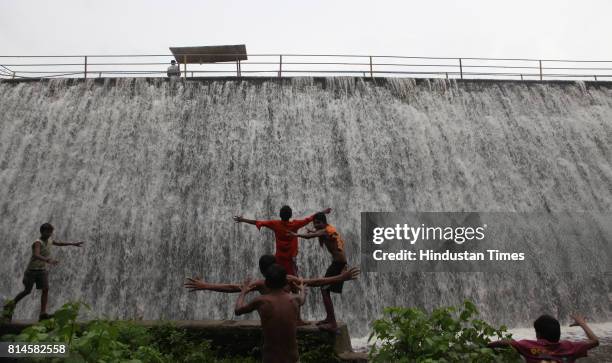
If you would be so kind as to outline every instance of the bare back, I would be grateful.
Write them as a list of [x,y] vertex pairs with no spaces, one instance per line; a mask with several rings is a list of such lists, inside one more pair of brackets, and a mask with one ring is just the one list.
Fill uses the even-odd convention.
[[257,298],[259,302],[257,309],[260,317],[264,336],[263,362],[285,363],[293,363],[298,361],[299,357],[297,343],[297,320],[299,304],[296,299],[296,295],[289,294],[283,290],[273,290]]

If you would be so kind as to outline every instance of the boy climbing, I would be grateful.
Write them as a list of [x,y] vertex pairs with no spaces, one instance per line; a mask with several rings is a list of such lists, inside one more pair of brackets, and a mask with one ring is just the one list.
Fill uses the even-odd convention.
[[[276,242],[275,250],[276,263],[284,267],[288,275],[298,276],[298,269],[296,263],[296,258],[298,251],[298,239],[290,233],[295,233],[313,220],[313,215],[303,219],[291,220],[292,214],[292,209],[286,205],[280,208],[280,216],[281,220],[253,220],[244,218],[241,216],[234,216],[233,218],[236,223],[246,223],[254,225],[259,229],[266,227],[274,231]],[[330,207],[318,213],[328,214],[332,211]]]
[[277,264],[272,264],[265,273],[265,283],[269,292],[264,295],[260,295],[248,303],[244,301],[251,285],[249,280],[245,281],[241,288],[241,292],[235,304],[235,315],[242,315],[256,310],[260,316],[264,339],[263,350],[263,363],[274,362],[293,363],[299,361],[297,338],[297,319],[299,308],[305,302],[304,285],[301,280],[298,285],[299,294],[290,294],[283,289],[287,285],[286,272],[283,267]]
[[578,341],[560,340],[560,325],[558,320],[551,316],[547,315],[543,315],[534,321],[534,327],[536,334],[536,340],[503,340],[490,343],[489,347],[493,348],[510,346],[517,350],[525,359],[526,363],[538,363],[543,361],[562,362],[573,363],[576,359],[587,356],[587,351],[599,345],[599,340],[587,324],[584,318],[578,315],[573,315],[574,323],[569,326],[580,326],[583,330],[587,337],[587,341]]
[[[303,234],[293,234],[294,236],[302,238],[309,239],[317,237],[321,246],[325,246],[332,256],[332,262],[326,272],[325,277],[330,277],[342,274],[347,265],[347,261],[344,249],[344,242],[335,228],[331,225],[327,223],[326,215],[323,213],[318,213],[313,216],[313,227],[316,229]],[[317,323],[320,329],[332,332],[337,332],[337,324],[333,304],[331,297],[331,292],[342,294],[343,282],[339,282],[321,288],[323,301],[327,315],[325,319]]]
[[24,290],[17,295],[13,300],[9,300],[4,306],[3,314],[3,318],[8,321],[12,320],[13,313],[17,303],[31,293],[34,283],[38,290],[42,290],[39,320],[49,319],[50,315],[46,312],[47,306],[49,288],[48,279],[47,264],[52,265],[57,265],[58,261],[50,257],[51,246],[71,246],[80,247],[84,242],[62,242],[50,239],[55,228],[50,224],[45,222],[40,228],[40,239],[36,240],[32,245],[32,254],[23,278]]

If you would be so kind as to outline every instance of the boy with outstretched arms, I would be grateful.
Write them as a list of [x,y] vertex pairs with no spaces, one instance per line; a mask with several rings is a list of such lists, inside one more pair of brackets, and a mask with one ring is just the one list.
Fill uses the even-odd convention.
[[300,280],[297,286],[300,293],[296,294],[289,293],[283,288],[287,285],[286,272],[283,267],[278,264],[274,264],[267,269],[265,281],[268,293],[258,296],[249,303],[245,303],[245,296],[249,291],[250,281],[245,281],[241,288],[241,292],[235,304],[235,315],[242,315],[257,310],[260,317],[264,340],[263,347],[263,363],[291,363],[298,362],[299,358],[297,340],[297,317],[299,308],[305,302],[304,285]]
[[42,290],[39,320],[47,319],[51,316],[46,312],[49,288],[48,279],[47,264],[53,265],[59,264],[57,260],[51,258],[51,246],[73,246],[80,247],[84,242],[62,242],[51,239],[54,229],[52,225],[48,223],[44,223],[40,228],[40,239],[36,240],[32,245],[32,254],[23,278],[24,290],[17,295],[13,300],[9,300],[4,306],[4,318],[10,322],[17,303],[31,293],[33,285],[36,284],[37,289]]
[[[320,245],[325,246],[332,256],[332,262],[326,272],[325,277],[330,277],[340,275],[345,269],[347,265],[347,261],[344,249],[344,242],[335,228],[331,225],[327,223],[326,215],[322,213],[316,213],[313,218],[313,227],[316,229],[303,234],[293,234],[297,237],[308,239],[314,238],[318,238]],[[338,282],[321,288],[323,301],[327,315],[325,319],[317,323],[320,329],[335,332],[337,331],[337,324],[330,292],[342,294],[343,282]]]
[[526,363],[538,363],[544,361],[571,363],[576,361],[576,359],[587,356],[587,351],[599,345],[599,340],[587,324],[583,317],[578,315],[571,315],[575,322],[569,326],[580,326],[585,333],[588,339],[585,341],[578,341],[560,340],[560,325],[558,320],[551,316],[547,315],[542,315],[534,322],[534,326],[536,333],[536,340],[504,340],[493,342],[488,345],[492,348],[510,346],[517,350],[525,359]]
[[[187,278],[184,287],[193,291],[204,290],[228,293],[236,293],[241,291],[241,284],[208,283],[197,278]],[[327,285],[350,280],[356,279],[361,271],[356,267],[344,271],[339,275],[331,277],[304,279],[302,280],[305,286],[314,287]],[[259,264],[260,272],[264,275],[268,267],[275,263],[275,257],[272,255],[263,255],[259,260]],[[261,294],[267,293],[267,288],[265,285],[265,280],[260,279],[252,282],[249,291],[257,291]],[[292,275],[287,275],[288,285],[284,287],[287,292],[291,291],[296,292],[296,286],[300,279]]]
[[[300,229],[312,221],[313,215],[303,219],[291,220],[292,214],[292,209],[286,205],[280,208],[280,220],[253,220],[244,218],[241,216],[234,216],[233,218],[236,223],[246,223],[254,225],[259,229],[263,227],[269,228],[274,232],[276,241],[275,250],[276,263],[284,267],[288,275],[298,276],[298,269],[296,263],[296,258],[298,251],[298,239],[291,233],[296,233]],[[327,214],[331,212],[330,207],[318,213],[323,213]]]

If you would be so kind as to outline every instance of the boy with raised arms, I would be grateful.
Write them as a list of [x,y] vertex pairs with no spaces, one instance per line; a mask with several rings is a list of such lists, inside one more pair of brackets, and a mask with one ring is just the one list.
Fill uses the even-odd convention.
[[245,281],[241,288],[241,292],[235,304],[235,315],[242,315],[257,310],[260,317],[264,340],[263,347],[263,363],[294,363],[299,361],[297,338],[297,318],[300,306],[304,304],[305,298],[304,285],[302,281],[297,282],[298,294],[288,293],[284,288],[288,283],[286,277],[286,272],[283,267],[277,264],[273,264],[265,272],[265,284],[268,292],[255,298],[249,303],[245,303],[245,296],[250,290],[250,280]]
[[[296,286],[300,280],[304,283],[305,286],[314,287],[328,285],[350,280],[356,279],[360,272],[358,268],[355,267],[345,270],[339,275],[331,277],[304,279],[299,279],[298,277],[291,275],[286,276],[288,283],[285,287],[285,291],[291,291],[296,292]],[[227,293],[236,293],[241,291],[241,284],[208,283],[197,278],[188,278],[183,287],[190,289],[190,291],[206,290]],[[264,275],[268,267],[275,263],[275,256],[271,255],[263,255],[259,260],[259,264],[260,272]],[[268,291],[264,280],[260,279],[250,283],[249,291],[257,291],[261,294],[266,294]]]
[[536,340],[504,340],[493,342],[488,345],[492,348],[510,346],[514,348],[525,359],[526,363],[539,363],[545,361],[571,363],[582,357],[586,357],[588,350],[599,346],[599,340],[587,324],[584,318],[578,315],[573,315],[574,323],[569,326],[581,326],[588,340],[578,341],[560,340],[561,331],[559,321],[550,315],[543,315],[534,321],[534,327],[536,334]]
[[[286,205],[280,208],[280,220],[253,220],[244,218],[241,216],[234,216],[233,218],[236,223],[246,223],[254,225],[259,229],[263,227],[269,228],[274,232],[276,241],[275,250],[276,263],[284,267],[288,275],[298,276],[298,269],[296,263],[296,258],[298,251],[298,240],[293,234],[313,220],[313,215],[303,219],[291,220],[292,214],[292,209]],[[332,209],[328,208],[318,213],[329,214]]]

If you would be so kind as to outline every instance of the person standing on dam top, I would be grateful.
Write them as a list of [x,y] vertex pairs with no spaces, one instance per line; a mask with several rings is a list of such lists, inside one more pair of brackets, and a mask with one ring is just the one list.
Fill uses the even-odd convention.
[[[301,219],[295,220],[291,220],[292,214],[292,209],[286,205],[281,207],[279,215],[282,220],[253,220],[244,218],[241,216],[234,216],[233,218],[236,223],[246,223],[254,225],[259,229],[263,227],[269,228],[274,232],[276,241],[275,251],[276,263],[284,267],[288,275],[298,276],[298,270],[296,262],[296,257],[298,253],[298,239],[291,233],[297,233],[299,229],[312,222],[314,215]],[[328,214],[332,211],[330,207],[318,213]]]
[[[321,246],[325,246],[332,256],[332,262],[326,272],[325,277],[330,277],[339,275],[343,273],[347,266],[347,260],[344,249],[345,244],[335,227],[327,223],[326,215],[323,213],[316,213],[313,218],[313,226],[316,230],[303,234],[292,233],[296,237],[308,239],[317,237]],[[320,329],[332,332],[337,332],[337,325],[333,303],[331,296],[331,292],[342,294],[343,282],[338,283],[329,285],[321,288],[323,301],[327,315],[325,319],[317,323]]]
[[180,67],[176,62],[175,60],[171,60],[171,65],[168,67],[167,72],[167,76],[171,78],[174,77],[180,77],[181,73],[180,71]]
[[297,338],[297,319],[299,308],[305,301],[305,294],[304,285],[301,279],[297,285],[299,293],[295,294],[288,293],[284,288],[288,283],[286,277],[286,272],[283,267],[277,264],[273,264],[265,272],[265,284],[269,292],[259,296],[245,304],[245,296],[250,290],[251,283],[248,279],[243,283],[240,294],[235,305],[235,315],[242,315],[257,310],[260,317],[264,340],[262,361],[266,363],[294,363],[299,361]]
[[49,288],[48,279],[47,264],[52,265],[57,265],[58,261],[50,257],[51,246],[70,246],[81,247],[84,242],[62,242],[50,239],[55,228],[49,223],[44,223],[40,228],[40,239],[36,240],[32,245],[32,254],[23,278],[23,282],[25,289],[21,292],[12,300],[10,300],[4,305],[3,318],[10,321],[17,303],[31,293],[33,285],[36,284],[37,289],[42,290],[39,320],[49,319],[50,315],[46,313]]

